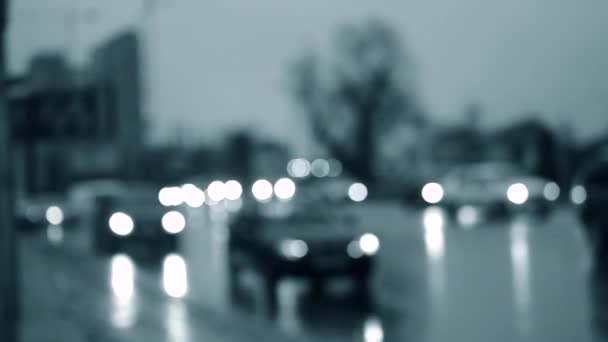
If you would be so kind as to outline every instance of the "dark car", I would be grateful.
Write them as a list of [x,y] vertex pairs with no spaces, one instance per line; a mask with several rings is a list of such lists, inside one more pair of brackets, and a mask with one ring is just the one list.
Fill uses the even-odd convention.
[[297,276],[309,278],[312,282],[314,289],[321,290],[326,280],[336,276],[348,276],[353,280],[354,288],[357,293],[357,298],[367,299],[369,294],[370,275],[373,267],[373,260],[380,247],[379,239],[373,234],[359,231],[354,221],[347,216],[336,215],[326,207],[311,207],[305,208],[299,207],[289,214],[272,217],[264,216],[257,212],[247,211],[243,213],[232,222],[229,243],[229,261],[233,290],[237,290],[236,280],[240,271],[245,268],[253,269],[260,273],[263,277],[271,309],[275,309],[276,303],[275,287],[279,279],[285,276]]
[[608,256],[608,160],[603,160],[594,163],[584,170],[572,189],[571,196],[574,203],[580,206],[580,216],[582,221],[585,225],[586,231],[594,253],[596,257],[605,260]]
[[166,208],[159,203],[157,197],[158,190],[152,186],[131,186],[127,185],[121,193],[100,195],[94,198],[93,221],[93,244],[98,250],[112,252],[122,249],[133,243],[137,243],[146,247],[151,251],[158,251],[173,250],[177,247],[179,234],[186,228],[187,222],[184,212],[177,208]]

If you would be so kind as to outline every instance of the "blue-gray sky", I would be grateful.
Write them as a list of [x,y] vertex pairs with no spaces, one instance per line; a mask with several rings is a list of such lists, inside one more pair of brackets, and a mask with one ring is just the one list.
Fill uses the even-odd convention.
[[[252,125],[264,132],[300,142],[306,134],[301,131],[302,123],[285,90],[286,62],[308,47],[327,49],[330,35],[340,23],[374,16],[386,19],[402,33],[404,42],[416,61],[418,86],[424,104],[437,121],[456,120],[467,103],[479,102],[486,111],[484,121],[489,126],[499,125],[532,111],[537,112],[550,123],[556,125],[562,120],[571,121],[579,138],[587,138],[608,130],[608,2],[604,0],[518,0],[495,2],[480,0],[442,0],[428,1],[378,0],[373,1],[337,0],[329,2],[322,0],[297,1],[271,0],[254,2],[232,1],[210,2],[194,0],[156,0],[157,7],[145,25],[149,74],[149,108],[155,135],[162,137],[176,131],[171,122],[182,122],[186,133],[210,138],[234,126]],[[66,4],[97,8],[97,19],[91,23],[72,24],[80,31],[76,40],[67,33],[59,15],[44,16],[34,23],[23,19],[13,21],[9,43],[9,60],[11,71],[23,70],[25,59],[40,48],[59,47],[71,44],[76,60],[82,60],[85,50],[102,35],[142,20],[139,1],[47,0],[49,7],[65,8]],[[15,8],[40,8],[38,0],[16,0]],[[22,9],[15,18],[32,18]]]

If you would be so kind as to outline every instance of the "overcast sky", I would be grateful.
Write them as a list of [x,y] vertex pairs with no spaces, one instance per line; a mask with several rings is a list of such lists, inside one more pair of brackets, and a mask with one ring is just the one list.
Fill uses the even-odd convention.
[[[580,138],[590,137],[608,129],[608,0],[514,0],[508,1],[462,0],[409,1],[403,0],[324,0],[290,1],[285,0],[245,1],[156,0],[158,5],[146,25],[150,76],[149,101],[155,135],[162,137],[177,131],[172,122],[182,122],[182,132],[211,138],[235,126],[251,125],[276,136],[299,141],[303,139],[302,123],[285,90],[286,62],[309,46],[325,50],[330,36],[339,23],[364,19],[372,15],[387,20],[403,34],[403,40],[417,63],[418,85],[425,106],[437,121],[452,121],[458,118],[467,103],[479,102],[485,110],[484,124],[494,127],[530,112],[537,112],[551,124],[556,125],[562,120],[570,120]],[[44,0],[53,11],[42,10],[39,0],[15,0],[9,43],[9,68],[15,72],[23,70],[26,59],[41,48],[61,48],[69,45],[75,60],[82,60],[86,49],[101,37],[141,19],[140,0]],[[70,2],[84,8],[97,8],[93,20],[65,21],[62,12]]]

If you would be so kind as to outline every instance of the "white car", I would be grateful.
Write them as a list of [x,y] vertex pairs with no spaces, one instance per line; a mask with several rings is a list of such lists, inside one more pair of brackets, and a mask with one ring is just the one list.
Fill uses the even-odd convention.
[[470,212],[473,208],[483,216],[499,216],[525,209],[532,209],[544,215],[550,207],[549,203],[556,200],[559,196],[559,186],[555,183],[537,176],[527,174],[511,164],[489,162],[459,166],[453,169],[444,176],[439,182],[425,185],[422,192],[423,197],[427,202],[444,206],[451,213],[459,216],[462,208]]

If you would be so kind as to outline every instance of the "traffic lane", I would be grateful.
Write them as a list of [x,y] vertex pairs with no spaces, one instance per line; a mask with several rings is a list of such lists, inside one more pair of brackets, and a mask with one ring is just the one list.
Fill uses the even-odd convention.
[[[497,340],[497,333],[506,341],[545,340],[566,337],[570,340],[588,341],[594,335],[591,328],[598,305],[588,305],[604,294],[605,287],[599,286],[589,294],[587,279],[589,262],[577,220],[570,210],[559,210],[545,221],[538,221],[526,216],[492,224],[483,223],[473,228],[465,229],[452,223],[436,209],[419,210],[404,210],[391,204],[358,206],[359,222],[381,237],[382,247],[372,288],[376,304],[370,308],[353,307],[346,291],[338,292],[337,296],[314,297],[309,294],[306,282],[299,279],[287,279],[277,286],[280,310],[272,324],[272,330],[282,331],[287,336],[330,341],[374,340],[397,341],[407,338],[419,341],[468,340]],[[237,303],[227,294],[226,247],[227,230],[224,212],[213,209],[206,214],[194,215],[190,227],[182,237],[180,253],[188,270],[186,300],[199,308],[262,324],[268,321],[264,306],[263,293],[254,275],[248,278],[250,303]],[[158,289],[162,276],[162,269],[135,263],[138,284]],[[173,291],[181,292],[179,281]]]
[[[593,339],[595,332],[591,330],[588,285],[589,256],[576,215],[570,209],[559,209],[544,221],[527,214],[496,222],[480,222],[475,226],[464,227],[449,219],[439,208],[429,208],[417,215],[415,211],[410,213],[420,224],[404,223],[400,229],[418,231],[424,250],[425,265],[416,278],[426,279],[428,304],[427,331],[426,341],[460,340],[465,341],[501,340],[510,341],[567,340],[589,341]],[[385,275],[395,278],[405,278],[409,272],[402,269],[391,255],[390,250],[396,250],[399,238],[387,231],[382,241],[394,244],[394,248],[385,247],[383,251],[388,253],[384,259]],[[394,292],[389,295],[397,302],[406,302],[408,294]]]
[[201,340],[224,341],[241,341],[253,338],[274,341],[284,341],[284,336],[276,333],[275,329],[233,316],[227,319],[204,307],[193,305],[187,297],[187,269],[178,253],[166,258],[156,259],[152,257],[134,258],[127,253],[105,256],[92,253],[86,246],[86,230],[63,231],[59,226],[38,233],[22,234],[20,238],[20,253],[23,314],[20,331],[22,341],[132,341],[136,340],[153,341],[196,341]]
[[[464,225],[452,221],[438,208],[423,210],[403,209],[390,203],[357,206],[358,223],[381,237],[382,245],[372,286],[375,306],[367,309],[353,308],[346,292],[338,292],[336,298],[311,296],[309,283],[301,279],[288,279],[278,285],[280,311],[275,321],[277,328],[291,335],[312,337],[327,340],[365,340],[367,326],[369,340],[381,336],[387,341],[409,339],[424,341],[481,341],[485,340],[530,341],[566,338],[570,340],[591,341],[597,334],[592,325],[595,307],[588,304],[595,301],[589,290],[589,256],[575,212],[568,208],[561,208],[545,219],[526,214],[495,222],[472,222],[467,219]],[[264,290],[253,274],[248,281],[252,299],[246,304],[220,303],[219,298],[230,298],[226,293],[209,291],[209,275],[225,285],[216,284],[214,289],[226,289],[225,243],[228,232],[221,219],[211,219],[187,234],[202,234],[197,238],[186,237],[186,241],[196,244],[198,253],[207,253],[191,260],[205,260],[216,268],[201,268],[200,276],[207,280],[200,292],[205,294],[204,304],[212,303],[228,312],[245,310],[253,317],[265,317]],[[209,243],[202,248],[200,241]],[[212,212],[210,216],[223,217]],[[186,248],[185,255],[191,255]]]

